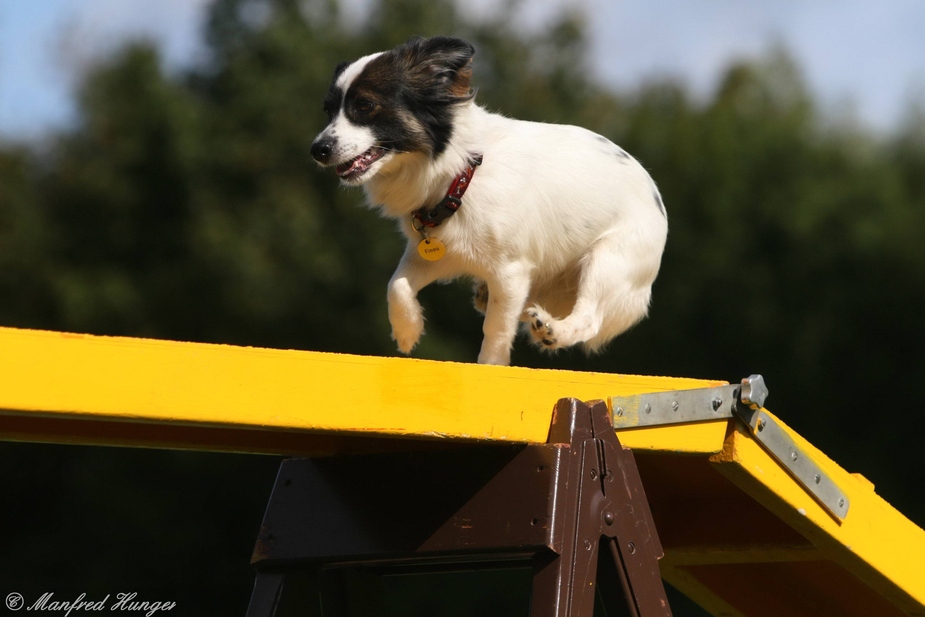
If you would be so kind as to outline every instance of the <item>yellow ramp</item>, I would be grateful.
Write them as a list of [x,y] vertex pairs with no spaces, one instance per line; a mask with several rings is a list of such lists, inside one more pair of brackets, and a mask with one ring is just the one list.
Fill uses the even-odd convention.
[[602,399],[612,395],[701,387],[718,383],[701,380],[600,374],[285,350],[278,350],[0,328],[0,439],[182,448],[212,451],[321,455],[367,447],[390,447],[379,438],[489,440],[545,443],[553,407],[559,398]]
[[[545,442],[554,404],[560,398],[596,399],[717,386],[725,382],[557,371],[94,336],[0,328],[0,439],[285,454],[325,455],[361,451],[434,447],[464,441]],[[633,448],[665,553],[661,565],[663,577],[715,615],[728,616],[925,616],[925,533],[884,501],[864,477],[848,473],[774,417],[779,425],[850,500],[850,512],[841,520],[831,515],[774,459],[741,422],[734,418],[617,431],[622,444]]]

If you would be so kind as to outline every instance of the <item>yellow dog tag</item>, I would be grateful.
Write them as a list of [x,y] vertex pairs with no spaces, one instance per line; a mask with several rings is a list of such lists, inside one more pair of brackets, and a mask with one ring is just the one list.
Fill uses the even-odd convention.
[[421,257],[429,261],[436,261],[442,259],[446,253],[446,247],[439,239],[433,238],[425,238],[419,242],[417,249]]

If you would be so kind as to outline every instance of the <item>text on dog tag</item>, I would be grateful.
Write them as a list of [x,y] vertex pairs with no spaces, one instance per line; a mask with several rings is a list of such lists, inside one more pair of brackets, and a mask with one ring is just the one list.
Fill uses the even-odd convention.
[[446,247],[439,239],[433,238],[425,238],[419,242],[417,249],[421,257],[429,261],[437,261],[444,257],[446,253]]

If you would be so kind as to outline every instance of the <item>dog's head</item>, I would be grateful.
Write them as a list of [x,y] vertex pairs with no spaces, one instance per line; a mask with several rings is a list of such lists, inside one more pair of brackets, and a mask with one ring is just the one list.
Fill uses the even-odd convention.
[[359,185],[370,179],[393,158],[401,153],[418,152],[435,158],[445,149],[453,130],[454,107],[472,100],[474,93],[470,87],[473,47],[464,40],[446,37],[421,38],[416,37],[394,49],[364,57],[351,63],[345,62],[337,67],[324,104],[329,123],[312,144],[311,155],[323,166],[333,165],[344,184]]

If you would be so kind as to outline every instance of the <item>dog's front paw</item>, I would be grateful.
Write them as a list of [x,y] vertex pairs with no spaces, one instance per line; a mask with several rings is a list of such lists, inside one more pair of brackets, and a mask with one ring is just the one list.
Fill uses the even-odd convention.
[[399,351],[405,354],[409,354],[417,344],[424,331],[424,321],[423,310],[410,286],[405,278],[399,278],[390,282],[388,297],[388,308],[389,320],[392,327],[391,337],[397,344]]
[[399,351],[405,354],[409,354],[417,344],[424,332],[424,320],[421,308],[418,304],[416,311],[409,311],[400,313],[390,311],[390,321],[392,325],[392,330],[391,337],[397,344]]
[[536,343],[542,347],[549,350],[557,348],[557,339],[553,327],[554,318],[547,312],[538,306],[534,306],[529,309],[526,312],[529,319],[530,333]]
[[400,333],[393,330],[392,337],[396,342],[400,352],[407,355],[411,353],[411,352],[417,344],[423,331],[423,329],[417,333]]

